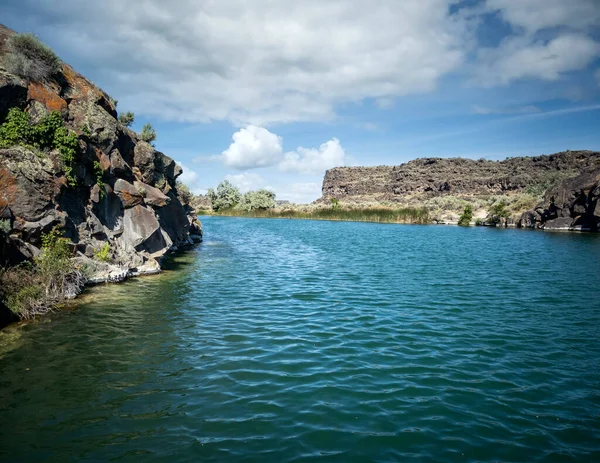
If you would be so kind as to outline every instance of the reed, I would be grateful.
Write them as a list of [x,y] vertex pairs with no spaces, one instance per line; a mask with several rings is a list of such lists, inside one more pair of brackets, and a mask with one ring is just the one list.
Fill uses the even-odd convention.
[[424,224],[430,222],[428,209],[422,208],[393,208],[375,207],[373,208],[354,208],[350,209],[342,208],[338,209],[320,208],[309,210],[283,209],[273,209],[246,211],[238,209],[227,209],[216,212],[212,212],[212,215],[258,218],[281,218],[319,220],[348,221],[390,223]]

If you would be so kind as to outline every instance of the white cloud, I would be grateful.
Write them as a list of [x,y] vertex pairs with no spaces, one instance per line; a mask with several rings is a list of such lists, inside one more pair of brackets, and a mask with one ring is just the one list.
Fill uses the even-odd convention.
[[[488,0],[473,7],[458,4],[457,0],[305,0],[298,2],[263,0],[225,0],[200,2],[192,0],[144,0],[89,2],[62,0],[60,6],[41,0],[3,0],[0,5],[0,15],[7,24],[26,24],[83,72],[120,100],[120,107],[144,116],[185,122],[231,121],[240,126],[303,121],[321,121],[334,119],[339,106],[371,99],[381,110],[401,103],[399,97],[433,91],[444,77],[458,72],[483,86],[500,85],[524,78],[555,80],[567,72],[583,69],[599,53],[590,33],[600,21],[599,0]],[[484,15],[499,14],[514,30],[497,48],[479,50],[477,31]],[[547,42],[538,42],[541,30]]]
[[[87,2],[83,5],[79,0],[63,0],[60,7],[41,0],[5,0],[0,7],[0,17],[17,22],[26,15],[28,24],[37,23],[36,32],[63,54],[81,64],[80,69],[100,83],[120,101],[120,106],[148,116],[185,121],[230,120],[241,125],[306,120],[326,120],[334,117],[336,105],[370,98],[383,102],[404,95],[432,91],[444,75],[460,68],[466,56],[465,38],[469,33],[465,20],[448,12],[453,0],[327,0],[305,0],[298,2],[263,0],[225,0],[200,2],[192,0],[146,0]],[[57,33],[56,23],[62,24]]]
[[183,169],[183,173],[177,179],[182,182],[189,187],[191,191],[195,194],[206,194],[207,189],[203,187],[199,184],[199,178],[197,172],[187,167],[183,164],[176,161],[177,164]]
[[597,26],[600,21],[600,8],[597,0],[487,0],[486,5],[487,9],[493,11],[499,11],[505,20],[515,26],[522,28],[528,33],[534,33],[539,30],[549,28],[564,26],[574,29],[584,30],[591,27]]
[[223,161],[226,166],[238,169],[248,169],[273,165],[280,161],[282,152],[282,138],[262,127],[258,127],[250,124],[248,127],[241,129],[233,134],[233,142],[228,149],[222,153]]
[[226,175],[225,179],[229,181],[234,185],[239,188],[242,193],[245,193],[251,190],[255,190],[265,188],[270,189],[268,185],[265,182],[264,178],[258,174],[249,172],[245,172],[240,174],[234,174]]
[[309,174],[316,174],[321,173],[330,168],[344,165],[346,161],[346,154],[338,139],[334,138],[323,144],[317,149],[308,149],[300,147],[295,151],[285,153],[284,158],[279,166],[282,171]]
[[512,37],[505,40],[496,48],[481,49],[478,54],[479,64],[476,73],[478,82],[485,86],[504,85],[516,80],[527,78],[534,78],[552,81],[558,79],[565,73],[585,68],[596,57],[600,55],[600,44],[585,35],[571,33],[562,35],[547,42],[538,41],[530,43],[528,37]]
[[487,107],[478,105],[473,105],[472,110],[474,114],[484,115],[497,114],[505,115],[508,114],[528,114],[541,112],[540,108],[534,105],[529,105],[516,107],[494,108]]

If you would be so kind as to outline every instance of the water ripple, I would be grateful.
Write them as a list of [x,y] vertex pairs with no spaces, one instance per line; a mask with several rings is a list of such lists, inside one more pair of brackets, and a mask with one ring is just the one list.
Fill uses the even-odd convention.
[[4,461],[249,461],[271,462],[338,461],[600,461],[600,236],[527,232],[523,231],[274,220],[206,218],[206,240],[199,249],[174,260],[163,275],[91,290],[76,308],[0,334],[0,459]]

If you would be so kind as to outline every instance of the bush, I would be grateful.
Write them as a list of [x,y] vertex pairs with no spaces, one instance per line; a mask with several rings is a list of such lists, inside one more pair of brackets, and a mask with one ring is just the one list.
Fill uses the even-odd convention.
[[148,143],[152,144],[156,139],[156,132],[154,128],[152,127],[150,123],[148,123],[143,126],[141,133],[139,135],[140,139]]
[[119,114],[119,122],[125,126],[130,127],[134,122],[135,117],[133,112],[127,112]]
[[500,201],[500,202],[493,204],[490,209],[486,218],[486,223],[493,225],[497,225],[503,221],[501,220],[509,216],[509,212],[506,209],[506,204],[504,201]]
[[94,161],[93,163],[96,182],[99,188],[99,194],[100,198],[104,198],[104,197],[106,193],[105,189],[105,185],[103,181],[103,175],[104,173],[100,164],[98,161]]
[[208,191],[207,196],[210,198],[213,210],[216,211],[223,209],[227,209],[235,207],[240,202],[242,198],[238,188],[232,185],[228,180],[223,180],[217,187],[216,193],[211,187]]
[[50,47],[41,42],[34,34],[15,34],[8,38],[5,45],[8,52],[4,58],[4,65],[9,72],[17,75],[31,81],[43,81],[47,80],[54,74],[61,72],[62,68],[62,62]]
[[94,251],[94,258],[97,260],[104,262],[110,262],[112,259],[110,253],[111,250],[110,245],[107,241],[103,246],[98,249]]
[[187,205],[191,204],[194,196],[187,185],[177,179],[176,188],[178,196],[182,204]]
[[0,275],[0,296],[6,305],[11,311],[22,319],[30,319],[37,315],[45,313],[59,302],[78,293],[84,282],[84,277],[72,264],[69,241],[63,237],[57,229],[53,229],[51,232],[42,236],[42,246],[40,254],[32,263],[27,263],[11,269],[2,271]]
[[36,125],[32,124],[28,113],[18,108],[11,108],[5,121],[0,127],[0,148],[7,148],[19,145],[37,149],[57,149],[60,154],[64,172],[71,185],[76,183],[72,173],[78,148],[78,140],[76,135],[70,132],[65,126],[60,112],[54,111],[44,118]]
[[341,206],[340,207],[339,200],[335,198],[331,198],[332,209],[335,210],[339,210]]
[[243,210],[247,211],[272,209],[276,207],[275,193],[265,189],[261,189],[256,191],[250,191],[243,195],[239,207]]
[[473,210],[471,205],[467,205],[465,208],[458,221],[458,225],[463,226],[469,226],[473,216]]
[[0,235],[7,235],[9,234],[11,230],[11,226],[10,221],[9,219],[0,219]]

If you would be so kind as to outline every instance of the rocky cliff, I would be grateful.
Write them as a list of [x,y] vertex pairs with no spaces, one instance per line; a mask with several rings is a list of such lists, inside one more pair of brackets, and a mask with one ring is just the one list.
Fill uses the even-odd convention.
[[[63,230],[82,263],[93,266],[92,280],[120,280],[126,276],[160,271],[160,260],[167,252],[200,240],[202,235],[201,227],[192,208],[182,203],[178,194],[176,179],[183,171],[172,159],[159,151],[117,120],[116,103],[106,93],[66,64],[48,80],[33,81],[9,72],[0,59],[0,124],[6,121],[11,107],[24,110],[32,125],[48,119],[48,115],[59,113],[58,124],[64,124],[70,136],[76,136],[76,143],[71,156],[56,149],[41,149],[31,146],[11,146],[0,150],[0,217],[5,227],[0,259],[0,265],[12,264],[35,257],[40,252],[41,236],[56,227]],[[0,58],[6,53],[6,41],[14,32],[0,25]],[[104,251],[102,262],[94,258],[100,250]]]
[[501,161],[477,160],[461,158],[426,158],[418,159],[396,166],[358,167],[339,167],[327,171],[323,182],[321,202],[326,202],[333,198],[343,203],[419,203],[433,198],[456,197],[467,200],[502,194],[508,198],[524,193],[537,194],[539,201],[535,207],[516,220],[516,226],[547,228],[563,228],[596,229],[600,220],[596,205],[598,194],[598,173],[600,169],[600,152],[588,151],[566,151],[554,154],[532,157],[515,157]]

